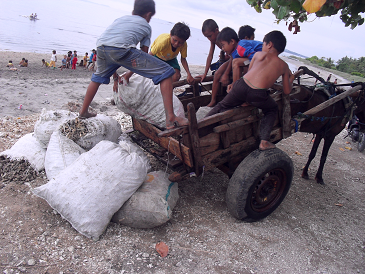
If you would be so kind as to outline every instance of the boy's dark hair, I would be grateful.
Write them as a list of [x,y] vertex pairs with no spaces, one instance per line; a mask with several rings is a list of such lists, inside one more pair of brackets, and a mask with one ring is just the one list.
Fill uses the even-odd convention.
[[46,60],[44,59],[42,59],[42,62]]
[[264,41],[267,45],[270,42],[272,42],[274,47],[279,53],[279,54],[283,52],[285,50],[286,44],[286,39],[282,32],[275,30],[277,31],[272,31],[266,34],[263,40],[263,43]]
[[219,28],[216,22],[212,19],[208,19],[204,21],[202,27],[202,31],[203,33],[207,31],[212,31],[213,33],[216,29],[220,29]]
[[233,29],[229,27],[226,27],[222,29],[217,38],[218,41],[225,41],[229,43],[232,39],[236,41],[237,43],[239,40],[237,34]]
[[152,0],[135,0],[133,14],[136,15],[142,16],[149,12],[151,12],[153,16],[155,13],[155,2]]
[[171,29],[170,34],[172,36],[176,36],[186,41],[190,36],[190,29],[186,24],[182,22],[179,22],[174,25],[175,26]]
[[244,25],[239,28],[238,36],[240,40],[246,39],[244,38],[246,37],[250,38],[253,34],[254,36],[255,28],[252,27],[248,25]]

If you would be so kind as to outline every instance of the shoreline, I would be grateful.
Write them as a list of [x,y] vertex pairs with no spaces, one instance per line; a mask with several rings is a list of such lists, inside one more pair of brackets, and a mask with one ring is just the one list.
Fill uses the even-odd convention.
[[[0,117],[10,116],[17,117],[30,115],[41,112],[44,107],[48,110],[66,109],[70,109],[69,104],[76,105],[82,105],[84,97],[93,72],[77,65],[76,70],[66,69],[53,69],[42,67],[42,59],[49,61],[52,54],[31,53],[27,52],[0,51],[0,106],[1,110]],[[101,85],[91,105],[92,108],[98,113],[103,113],[107,115],[117,115],[120,111],[110,103],[112,96],[112,84],[108,85]],[[202,74],[204,70],[204,66],[189,65],[193,77]],[[296,68],[305,64],[301,61],[282,56],[282,59]],[[306,65],[310,69],[321,72],[320,75],[326,79],[329,74],[326,70]],[[18,64],[23,57],[28,59],[29,67],[19,67]],[[310,85],[314,85],[314,78],[302,79],[303,84]],[[12,71],[6,66],[11,59],[17,70]],[[333,81],[336,77],[339,83],[349,83],[346,79],[336,76],[332,76]],[[56,67],[60,66],[63,55],[58,53]],[[182,79],[186,78],[186,71],[182,69]],[[120,74],[127,70],[121,68],[117,71]]]

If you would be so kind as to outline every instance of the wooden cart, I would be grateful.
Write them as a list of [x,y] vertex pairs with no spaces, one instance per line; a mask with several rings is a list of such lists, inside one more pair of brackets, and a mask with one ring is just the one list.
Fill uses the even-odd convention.
[[[226,200],[229,210],[236,218],[256,220],[266,217],[277,208],[285,197],[290,187],[293,175],[293,165],[289,156],[279,149],[275,149],[264,151],[259,151],[258,127],[262,114],[260,110],[252,106],[240,107],[202,119],[197,122],[196,111],[202,106],[207,105],[210,100],[210,95],[200,95],[200,90],[211,90],[211,84],[207,83],[202,84],[198,83],[185,89],[186,95],[180,98],[186,111],[189,122],[188,126],[163,131],[145,121],[133,118],[133,124],[134,130],[130,135],[135,142],[167,165],[174,171],[168,178],[172,181],[180,181],[192,176],[200,176],[202,173],[217,167],[230,177]],[[280,91],[276,91],[272,96],[279,106],[279,113],[272,131],[270,141],[275,143],[291,135],[295,125],[291,123],[289,97],[284,95]],[[185,85],[186,81],[174,82],[174,86]]]

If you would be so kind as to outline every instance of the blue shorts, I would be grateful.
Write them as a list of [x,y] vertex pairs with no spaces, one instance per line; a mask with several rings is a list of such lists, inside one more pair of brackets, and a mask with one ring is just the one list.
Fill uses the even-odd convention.
[[91,81],[103,84],[109,84],[110,78],[116,71],[121,66],[133,72],[145,77],[153,80],[154,84],[158,85],[161,81],[174,75],[175,71],[171,66],[157,58],[142,51],[134,48],[121,48],[106,46],[101,46],[97,48],[97,70],[92,76]]

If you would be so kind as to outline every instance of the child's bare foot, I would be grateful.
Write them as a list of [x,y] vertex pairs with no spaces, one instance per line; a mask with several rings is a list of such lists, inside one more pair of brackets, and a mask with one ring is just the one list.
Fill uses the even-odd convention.
[[263,139],[260,143],[259,148],[262,152],[264,150],[273,149],[277,147],[272,143],[268,141],[264,140]]
[[207,106],[208,107],[213,107],[217,104],[216,103],[215,101],[211,101]]
[[181,117],[176,116],[175,115],[174,120],[166,122],[166,129],[172,129],[176,127],[180,127],[183,126],[188,125],[188,119]]
[[81,119],[85,119],[97,116],[97,114],[95,113],[86,112],[84,113],[79,113],[79,118]]

